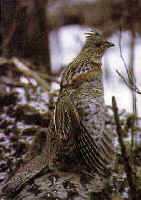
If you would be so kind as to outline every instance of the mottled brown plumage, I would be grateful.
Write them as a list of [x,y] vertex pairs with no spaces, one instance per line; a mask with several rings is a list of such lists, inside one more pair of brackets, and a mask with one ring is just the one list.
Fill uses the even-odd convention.
[[86,165],[88,170],[93,176],[98,173],[106,177],[106,169],[111,161],[111,142],[110,138],[104,130],[105,122],[104,115],[105,111],[104,96],[104,92],[102,78],[102,71],[101,67],[102,63],[102,57],[106,49],[113,45],[112,43],[108,42],[102,38],[102,36],[97,33],[88,33],[87,40],[82,50],[78,56],[74,60],[66,69],[63,75],[61,83],[60,95],[56,104],[54,119],[55,129],[58,136],[60,136],[61,152],[63,154],[65,154],[61,157],[69,156],[75,152]]
[[28,181],[33,178],[45,168],[50,167],[59,160],[60,162],[68,164],[70,162],[81,162],[85,167],[85,172],[93,177],[97,174],[101,176],[107,176],[106,170],[111,161],[111,153],[112,149],[111,144],[111,140],[104,128],[105,124],[104,111],[105,113],[104,94],[102,76],[102,71],[101,67],[102,63],[102,57],[106,49],[114,45],[104,39],[100,34],[91,32],[92,33],[87,34],[87,40],[79,55],[68,66],[64,72],[61,83],[59,96],[55,108],[54,117],[48,130],[47,143],[46,147],[41,154],[33,159],[22,168],[18,170],[15,175],[2,189],[3,193],[14,193],[18,190]]

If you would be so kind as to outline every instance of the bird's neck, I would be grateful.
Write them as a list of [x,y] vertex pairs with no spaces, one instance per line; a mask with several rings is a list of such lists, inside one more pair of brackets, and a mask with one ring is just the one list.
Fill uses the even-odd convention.
[[102,56],[90,46],[91,47],[83,48],[82,50],[78,56],[75,59],[69,66],[65,71],[62,78],[61,85],[63,87],[70,86],[74,87],[82,83],[83,82],[88,81],[95,80],[98,75],[102,76],[102,71],[101,67],[102,63]]
[[99,58],[100,57],[101,59],[102,55],[102,51],[101,53],[100,50],[97,48],[95,48],[91,46],[84,46],[82,50],[79,55],[80,56],[82,56],[90,58],[95,57],[95,58]]

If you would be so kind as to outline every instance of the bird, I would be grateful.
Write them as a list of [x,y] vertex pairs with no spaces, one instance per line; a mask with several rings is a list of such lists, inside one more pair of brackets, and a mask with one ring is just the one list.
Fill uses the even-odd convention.
[[[84,173],[89,175],[90,177],[94,178],[96,174],[102,177],[108,177],[107,168],[111,164],[112,156],[112,141],[111,137],[105,129],[105,111],[104,92],[102,76],[103,76],[102,67],[102,58],[106,50],[115,45],[103,38],[105,37],[97,32],[91,32],[87,33],[86,37],[86,41],[78,56],[66,67],[61,79],[59,95],[55,107],[53,117],[47,132],[47,139],[46,144],[42,152],[18,170],[10,180],[2,186],[1,192],[4,196],[7,193],[14,196],[15,193],[30,180],[46,168],[50,168],[58,162],[65,164],[71,168],[71,163],[82,163],[85,169]],[[74,166],[77,172],[77,165],[74,164]]]
[[102,35],[98,33],[90,32],[87,36],[86,42],[82,49],[80,53],[69,65],[64,72],[62,78],[60,86],[60,92],[58,100],[55,107],[54,118],[55,131],[60,138],[60,149],[61,154],[63,154],[62,158],[66,157],[70,157],[73,153],[79,156],[81,161],[86,165],[92,175],[98,173],[104,176],[106,175],[106,171],[107,166],[111,163],[112,155],[112,150],[111,137],[105,130],[105,112],[104,92],[102,76],[102,58],[107,48],[114,46],[114,44],[105,40]]

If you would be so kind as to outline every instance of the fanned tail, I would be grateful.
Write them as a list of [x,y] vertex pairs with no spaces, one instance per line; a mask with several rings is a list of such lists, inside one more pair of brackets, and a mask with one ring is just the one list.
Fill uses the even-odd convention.
[[109,142],[105,140],[107,139],[103,139],[100,144],[97,144],[96,142],[82,125],[81,128],[82,126],[81,134],[78,135],[77,142],[77,149],[80,155],[81,159],[83,159],[88,168],[91,172],[93,174],[98,173],[98,174],[103,176],[107,176],[107,166],[112,158],[112,152],[110,147],[108,143]]

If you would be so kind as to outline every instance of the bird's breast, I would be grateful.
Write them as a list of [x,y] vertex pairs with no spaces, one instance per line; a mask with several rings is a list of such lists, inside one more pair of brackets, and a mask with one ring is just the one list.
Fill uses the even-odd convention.
[[84,84],[83,84],[77,93],[74,99],[75,99],[75,104],[78,110],[81,121],[87,130],[95,139],[100,138],[102,135],[104,128],[105,123],[104,114],[105,110],[104,95],[103,85],[101,81],[101,84],[96,82],[89,82]]

